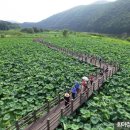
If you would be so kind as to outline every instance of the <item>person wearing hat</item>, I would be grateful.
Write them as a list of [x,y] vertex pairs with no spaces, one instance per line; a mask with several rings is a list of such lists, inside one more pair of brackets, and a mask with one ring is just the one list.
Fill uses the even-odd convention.
[[87,86],[87,81],[83,79],[82,80],[81,84],[82,88],[82,93],[86,90]]
[[64,96],[65,104],[66,107],[69,107],[70,97],[69,91],[67,91]]

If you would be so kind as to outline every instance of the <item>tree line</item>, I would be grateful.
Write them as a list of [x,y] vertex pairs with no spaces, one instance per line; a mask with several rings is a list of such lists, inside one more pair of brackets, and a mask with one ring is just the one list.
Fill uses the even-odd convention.
[[7,30],[19,28],[19,25],[18,24],[5,21],[0,20],[0,30]]
[[44,31],[48,32],[49,30],[35,27],[31,27],[33,28],[22,28],[21,31],[22,32],[33,34],[33,33],[46,32]]

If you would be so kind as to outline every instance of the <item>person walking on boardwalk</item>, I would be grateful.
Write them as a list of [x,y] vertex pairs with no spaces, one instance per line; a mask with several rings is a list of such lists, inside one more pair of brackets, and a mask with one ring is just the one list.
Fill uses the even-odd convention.
[[107,64],[104,72],[107,73],[108,71],[108,66]]
[[89,80],[88,78],[84,76],[83,78],[82,76],[82,82],[81,83],[82,89],[82,93],[87,89],[87,85]]
[[76,89],[78,95],[80,91],[80,85],[77,80],[76,82],[75,80],[75,86],[74,86]]
[[100,69],[100,76],[103,76],[104,70],[102,69]]
[[69,91],[67,90],[64,96],[65,104],[66,107],[69,107],[70,97]]
[[75,87],[75,86],[71,89],[72,95],[72,99],[75,99],[76,97],[77,91]]
[[94,75],[92,75],[94,74],[90,75],[89,79],[92,86],[94,79]]

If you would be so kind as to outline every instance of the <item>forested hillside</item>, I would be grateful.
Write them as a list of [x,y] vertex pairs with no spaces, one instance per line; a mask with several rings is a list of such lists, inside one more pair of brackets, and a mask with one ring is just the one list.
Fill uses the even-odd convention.
[[5,21],[0,20],[0,30],[6,30],[19,28],[19,25],[18,24]]
[[130,0],[118,0],[115,2],[96,3],[91,5],[84,5],[76,7],[71,9],[52,16],[44,20],[37,23],[25,23],[21,24],[21,27],[30,27],[35,26],[40,28],[49,29],[63,29],[65,28],[76,31],[94,32],[105,33],[111,33],[116,34],[127,33],[125,32],[130,33],[130,26],[129,28],[130,22]]

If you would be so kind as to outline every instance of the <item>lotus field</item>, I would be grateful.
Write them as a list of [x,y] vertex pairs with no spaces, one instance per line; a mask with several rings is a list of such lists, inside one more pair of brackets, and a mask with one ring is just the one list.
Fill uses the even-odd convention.
[[65,92],[66,88],[71,88],[74,84],[74,80],[81,81],[81,77],[85,75],[87,76],[91,73],[95,73],[99,69],[92,66],[79,62],[79,61],[52,50],[40,44],[32,42],[32,38],[5,38],[0,40],[0,130],[5,130],[5,127],[9,126],[16,120],[20,118],[30,112],[37,109],[43,105],[46,100],[50,100],[56,96],[60,92]]
[[[86,53],[100,57],[101,57],[106,60],[104,61],[111,62],[115,62],[120,64],[121,68],[121,70],[109,80],[104,84],[103,89],[99,92],[95,92],[94,94],[95,96],[85,103],[82,108],[81,108],[77,111],[76,115],[68,117],[61,119],[61,123],[64,128],[64,130],[81,130],[79,129],[86,130],[114,130],[114,122],[121,120],[123,121],[126,120],[130,120],[130,42],[125,41],[117,39],[94,35],[76,34],[78,35],[69,35],[68,37],[64,38],[64,37],[59,35],[59,36],[44,37],[44,40],[62,47],[69,48],[70,50],[74,50],[78,52],[81,52]],[[58,128],[58,130],[62,130],[62,128]]]

